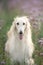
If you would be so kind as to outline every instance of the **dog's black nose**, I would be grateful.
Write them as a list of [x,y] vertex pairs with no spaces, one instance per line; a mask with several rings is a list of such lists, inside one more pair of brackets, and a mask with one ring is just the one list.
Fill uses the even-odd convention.
[[22,32],[21,30],[19,34],[22,34]]

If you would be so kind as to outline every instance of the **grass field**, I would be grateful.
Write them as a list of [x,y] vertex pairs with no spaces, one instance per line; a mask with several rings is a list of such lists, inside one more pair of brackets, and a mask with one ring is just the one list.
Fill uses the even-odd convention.
[[[5,21],[4,24],[0,30],[0,65],[4,64],[7,65],[9,65],[10,61],[9,63],[9,59],[6,63],[6,58],[4,54],[6,54],[4,52],[4,48],[6,40],[7,40],[6,33],[9,29],[12,23],[13,19],[13,17],[17,16],[19,13],[16,13],[14,12],[10,14],[11,13],[6,13],[4,10],[3,13],[0,13],[1,15],[0,14],[0,19],[3,19]],[[43,56],[40,56],[40,52],[43,52],[43,48],[39,46],[41,45],[38,44],[38,39],[42,38],[43,36],[43,23],[41,24],[41,28],[38,35],[36,32],[35,34],[33,30],[33,36],[32,34],[33,41],[35,45],[35,51],[33,56],[35,60],[35,64],[38,65],[43,65]],[[2,63],[3,64],[1,64],[1,63]]]

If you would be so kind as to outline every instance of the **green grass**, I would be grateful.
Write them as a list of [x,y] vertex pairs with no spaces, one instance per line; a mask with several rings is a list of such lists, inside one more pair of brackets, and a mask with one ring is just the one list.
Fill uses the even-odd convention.
[[[5,55],[4,50],[5,43],[7,39],[6,34],[10,27],[12,23],[13,19],[13,17],[14,17],[20,13],[18,12],[19,13],[15,13],[18,11],[11,13],[12,12],[8,13],[7,11],[7,14],[4,10],[3,12],[0,16],[0,19],[4,19],[5,21],[5,23],[0,32],[0,62],[1,62],[6,59],[4,53]],[[38,43],[37,39],[41,39],[39,38],[43,37],[43,24],[42,22],[41,28],[39,32],[39,34],[35,34],[33,31],[33,41],[35,45],[35,50],[38,50],[36,51],[41,52],[42,51],[43,53],[43,49],[41,48],[40,47]],[[43,61],[42,62],[43,58],[43,57],[38,55],[37,52],[35,53],[34,54],[35,63],[38,65],[43,65],[42,63]],[[9,63],[9,58],[5,65],[9,65],[10,61]]]

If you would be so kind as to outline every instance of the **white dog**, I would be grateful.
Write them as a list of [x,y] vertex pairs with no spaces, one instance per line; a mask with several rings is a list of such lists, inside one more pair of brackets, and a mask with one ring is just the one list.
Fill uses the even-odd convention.
[[6,42],[5,46],[5,50],[9,56],[11,61],[14,63],[14,62],[18,62],[23,65],[24,61],[26,65],[32,65],[34,62],[32,56],[34,49],[34,45],[32,41],[31,32],[31,26],[29,21],[31,21],[25,16],[21,16],[23,17],[16,17],[13,22],[11,27],[7,34],[8,36],[7,42]]

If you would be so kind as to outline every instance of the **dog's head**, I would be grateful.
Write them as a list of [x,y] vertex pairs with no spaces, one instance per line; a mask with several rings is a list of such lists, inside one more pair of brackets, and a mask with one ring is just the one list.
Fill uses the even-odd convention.
[[20,39],[22,39],[24,34],[26,33],[24,32],[27,32],[30,28],[30,26],[29,19],[25,16],[21,17],[17,17],[15,18],[10,30],[13,32],[14,31],[19,35]]

